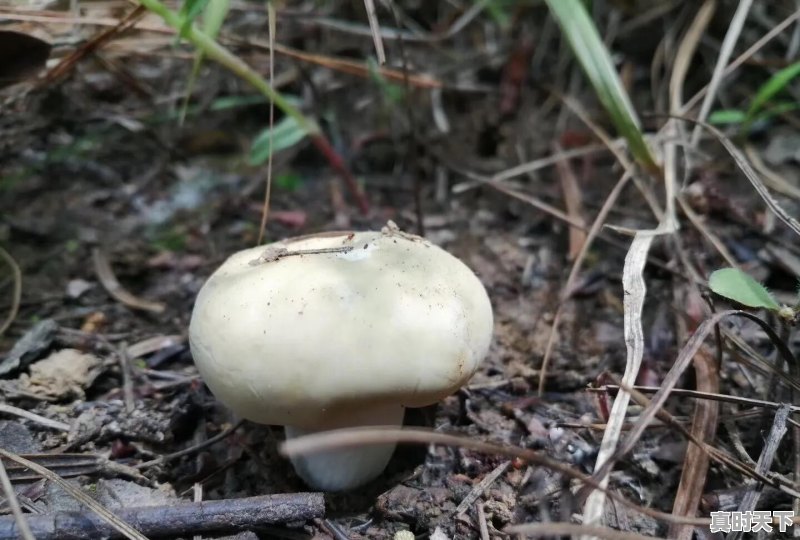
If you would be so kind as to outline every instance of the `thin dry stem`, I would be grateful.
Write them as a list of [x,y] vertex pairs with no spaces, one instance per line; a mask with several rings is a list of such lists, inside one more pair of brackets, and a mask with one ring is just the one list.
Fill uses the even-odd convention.
[[5,458],[27,468],[45,478],[57,484],[73,497],[79,501],[107,522],[124,536],[132,540],[149,540],[137,531],[127,523],[122,520],[83,491],[46,468],[36,463],[4,449],[0,448],[0,457]]
[[364,3],[369,23],[370,29],[372,33],[374,43],[378,62],[382,65],[386,63],[386,58],[381,35],[380,26],[373,0],[364,0]]
[[0,335],[1,337],[14,321],[18,313],[21,301],[22,285],[22,276],[20,268],[14,259],[5,249],[0,246],[0,256],[11,269],[13,283],[12,298],[11,306],[9,310],[8,314],[0,326]]
[[[315,453],[357,446],[395,443],[436,444],[466,448],[480,452],[501,455],[513,458],[519,458],[530,464],[542,466],[583,482],[595,489],[601,489],[598,483],[592,478],[561,462],[547,457],[541,453],[527,449],[481,441],[474,438],[440,433],[431,430],[389,427],[371,427],[367,428],[354,428],[315,433],[286,441],[279,447],[282,454],[289,456]],[[679,517],[650,508],[640,506],[615,492],[606,492],[608,497],[638,512],[669,523],[680,523],[707,527],[711,520],[704,518],[695,518]]]
[[[730,23],[721,47],[715,67],[698,116],[698,120],[705,121],[709,113],[724,73],[727,64],[737,42],[752,4],[752,0],[740,0],[733,17]],[[691,147],[696,147],[699,141],[701,132],[699,126],[695,126],[690,142]]]
[[[269,116],[269,129],[270,131],[266,186],[258,237],[257,241],[257,245],[261,244],[264,237],[269,213],[271,194],[273,165],[274,145],[274,101],[270,99]],[[269,84],[274,87],[274,43],[276,27],[276,14],[274,4],[269,2],[267,8],[269,22],[268,26],[269,34]]]
[[22,540],[36,540],[29,526],[18,500],[17,495],[7,473],[6,468],[0,458],[0,484],[6,497],[6,501],[14,517],[18,533]]

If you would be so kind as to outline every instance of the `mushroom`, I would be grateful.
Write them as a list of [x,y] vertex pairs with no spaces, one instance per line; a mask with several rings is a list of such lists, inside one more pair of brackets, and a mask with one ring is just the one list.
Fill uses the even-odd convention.
[[[287,439],[319,431],[355,426],[402,425],[405,408],[431,405],[457,390],[471,377],[489,349],[493,325],[492,309],[485,289],[473,272],[461,261],[423,238],[402,232],[391,222],[382,231],[327,233],[295,238],[235,253],[208,279],[197,297],[189,329],[191,351],[201,375],[215,397],[243,418],[262,424],[284,425]],[[347,449],[291,458],[297,474],[310,486],[327,491],[343,491],[362,485],[382,474],[396,445],[386,445]]]

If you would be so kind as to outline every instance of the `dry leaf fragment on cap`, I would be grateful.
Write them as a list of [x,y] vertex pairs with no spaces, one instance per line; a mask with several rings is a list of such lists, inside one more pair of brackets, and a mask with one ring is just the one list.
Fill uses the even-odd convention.
[[29,393],[41,396],[46,399],[51,398],[62,399],[81,398],[85,396],[84,391],[91,385],[102,370],[102,361],[94,355],[83,353],[75,349],[63,349],[52,354],[45,359],[32,364],[29,369],[30,373],[21,375],[19,379],[20,388]]

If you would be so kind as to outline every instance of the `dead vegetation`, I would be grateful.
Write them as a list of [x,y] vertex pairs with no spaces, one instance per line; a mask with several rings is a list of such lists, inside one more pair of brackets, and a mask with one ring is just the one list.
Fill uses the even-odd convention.
[[[104,0],[69,4],[18,2],[0,4],[0,391],[0,482],[5,492],[0,538],[190,537],[378,539],[408,529],[420,538],[606,537],[722,538],[709,530],[710,512],[793,512],[800,516],[800,430],[794,310],[800,273],[797,106],[800,11],[794,1],[591,1],[597,47],[565,12],[572,1],[327,2],[231,3],[216,41],[199,24],[179,41],[180,5]],[[469,385],[434,408],[407,411],[406,430],[368,430],[323,434],[281,445],[281,430],[238,421],[212,398],[192,365],[185,334],[196,292],[228,254],[261,242],[326,230],[379,229],[390,219],[444,247],[474,269],[491,294],[496,330],[490,355]],[[348,444],[377,444],[404,441],[381,480],[351,494],[308,494],[282,454]],[[739,268],[769,288],[777,305],[790,307],[788,320],[773,309],[736,310],[708,288],[709,275],[723,267]],[[772,514],[770,538],[790,537]]]

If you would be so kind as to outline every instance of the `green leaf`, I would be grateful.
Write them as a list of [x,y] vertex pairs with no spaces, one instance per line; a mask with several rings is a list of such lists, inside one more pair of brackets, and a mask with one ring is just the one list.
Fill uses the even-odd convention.
[[286,116],[271,129],[268,127],[255,137],[251,146],[249,161],[251,165],[260,165],[267,161],[271,152],[276,152],[291,147],[303,140],[309,133],[292,117]]
[[274,180],[276,186],[281,189],[292,192],[297,190],[302,184],[302,177],[295,172],[288,172],[277,175]]
[[208,4],[209,0],[185,0],[184,4],[181,7],[179,14],[182,18],[182,23],[178,33],[181,38],[186,38],[189,30],[194,21]]
[[780,310],[780,305],[765,287],[747,274],[735,268],[728,268],[718,270],[712,273],[709,279],[709,286],[714,293],[752,308],[764,308],[775,311]]
[[749,129],[753,125],[759,122],[765,122],[771,120],[773,117],[782,115],[800,109],[800,103],[790,102],[775,102],[767,105],[752,118],[748,122],[746,128]]
[[650,171],[659,170],[651,151],[644,138],[638,117],[615,69],[609,53],[583,3],[579,0],[545,0],[590,81],[598,98],[610,116],[618,131],[627,141],[631,152],[638,162]]
[[781,91],[795,78],[800,74],[800,60],[777,72],[760,87],[749,108],[747,114],[747,121],[744,127],[745,131],[756,115],[771,99]]
[[262,95],[235,95],[231,96],[224,96],[216,99],[209,105],[208,110],[213,111],[221,111],[229,109],[253,105],[263,103],[267,101]]
[[722,125],[739,124],[745,121],[746,117],[746,113],[744,111],[736,109],[721,109],[710,114],[708,120],[711,125]]

